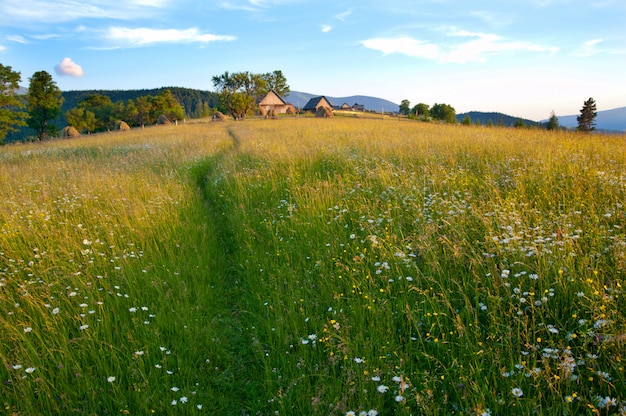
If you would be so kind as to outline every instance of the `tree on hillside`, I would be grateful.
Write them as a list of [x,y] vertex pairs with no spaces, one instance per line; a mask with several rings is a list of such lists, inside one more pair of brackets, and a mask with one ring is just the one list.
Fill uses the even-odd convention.
[[247,72],[229,73],[228,71],[223,74],[212,78],[213,83],[220,97],[220,104],[235,120],[240,119],[244,119],[247,113],[256,107],[256,102],[263,92],[267,90],[267,84],[262,75]]
[[65,117],[68,125],[74,127],[80,134],[85,132],[89,133],[94,131],[96,126],[96,117],[93,112],[81,107],[76,107],[72,109],[65,112]]
[[462,125],[470,126],[472,124],[471,117],[469,115],[465,115],[461,122]]
[[290,92],[290,88],[288,84],[286,79],[280,70],[275,70],[274,72],[262,74],[261,77],[266,83],[264,90],[261,92],[261,96],[255,98],[259,99],[270,91],[270,90],[274,90],[278,95],[283,96]]
[[580,116],[577,116],[578,125],[577,130],[580,131],[587,132],[595,130],[595,119],[597,115],[596,101],[592,98],[589,98],[584,104],[580,112]]
[[455,109],[451,106],[447,104],[437,104],[436,102],[430,110],[430,114],[432,118],[436,120],[440,120],[447,123],[456,123],[456,113]]
[[402,100],[400,105],[399,108],[399,113],[405,115],[409,115],[410,109],[410,101],[407,99],[403,99],[405,100]]
[[57,135],[58,131],[58,127],[50,122],[56,119],[61,113],[61,107],[63,102],[63,98],[60,89],[58,88],[51,75],[45,71],[37,71],[30,79],[27,108],[29,116],[27,123],[36,133],[39,141],[49,136]]
[[551,114],[551,116],[548,123],[546,127],[548,131],[549,130],[557,130],[560,128],[558,119],[554,111],[552,111]]
[[1,144],[8,133],[18,131],[18,127],[27,125],[24,120],[28,115],[24,112],[20,110],[24,108],[24,103],[17,94],[18,87],[21,80],[21,73],[12,70],[12,66],[5,66],[0,63],[0,142]]
[[520,118],[518,118],[514,125],[515,128],[526,128],[527,126],[524,120]]
[[415,115],[417,117],[429,117],[430,115],[430,108],[428,104],[423,103],[419,103],[412,108],[411,113]]
[[[109,97],[101,94],[91,94],[79,102],[77,107],[83,109],[86,117],[90,113],[94,114],[95,118],[95,124],[90,131],[107,131],[113,129],[116,121],[115,112],[115,106]],[[75,125],[74,127],[78,129]]]
[[165,90],[160,94],[152,98],[152,115],[156,120],[161,115],[165,115],[170,121],[183,120],[185,117],[185,113],[183,108],[172,94],[170,90]]

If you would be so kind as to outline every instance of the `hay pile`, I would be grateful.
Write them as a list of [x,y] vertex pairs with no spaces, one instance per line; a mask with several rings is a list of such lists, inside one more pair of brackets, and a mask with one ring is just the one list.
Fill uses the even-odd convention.
[[162,114],[158,117],[157,121],[157,125],[168,125],[172,124],[170,120],[163,114]]
[[330,108],[325,107],[321,106],[323,107],[319,107],[316,111],[315,116],[321,118],[330,118],[334,117],[334,113],[333,112]]
[[226,121],[226,116],[222,113],[218,111],[216,113],[215,112],[211,118],[212,121]]
[[286,110],[286,114],[291,115],[295,115],[296,113],[296,112],[295,108],[291,105],[289,105]]
[[130,126],[125,122],[120,120],[120,121],[117,122],[115,128],[116,131],[126,131],[130,130]]
[[72,126],[67,126],[61,130],[61,136],[64,138],[69,138],[76,137],[80,136],[80,132],[75,128]]

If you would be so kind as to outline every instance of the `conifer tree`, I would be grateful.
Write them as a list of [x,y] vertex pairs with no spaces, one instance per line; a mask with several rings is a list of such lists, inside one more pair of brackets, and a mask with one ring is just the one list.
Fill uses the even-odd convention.
[[595,130],[595,119],[597,115],[596,101],[592,98],[589,98],[584,104],[580,112],[580,116],[577,116],[578,125],[577,130],[580,131],[587,132]]

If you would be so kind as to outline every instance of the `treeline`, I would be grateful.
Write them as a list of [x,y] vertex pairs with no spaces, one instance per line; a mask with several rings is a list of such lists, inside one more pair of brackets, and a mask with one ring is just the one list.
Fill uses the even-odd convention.
[[198,118],[203,117],[209,114],[211,110],[217,107],[219,99],[218,94],[208,91],[177,87],[163,87],[155,89],[127,90],[97,90],[67,91],[62,93],[64,100],[62,108],[63,113],[77,106],[79,102],[92,95],[100,95],[108,97],[113,103],[122,102],[128,102],[128,100],[135,100],[140,97],[161,95],[164,91],[169,90],[173,96],[183,108],[186,118]]

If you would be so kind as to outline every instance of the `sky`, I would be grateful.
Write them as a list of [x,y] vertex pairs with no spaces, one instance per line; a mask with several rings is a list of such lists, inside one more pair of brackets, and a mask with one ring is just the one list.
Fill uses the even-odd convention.
[[281,70],[292,90],[333,97],[365,95],[383,98],[398,104],[406,98],[412,105],[442,103],[452,105],[458,114],[470,111],[498,112],[533,120],[548,119],[554,110],[556,116],[578,114],[585,100],[593,96],[599,111],[626,106],[626,2],[622,0],[420,0],[353,1],[301,0],[0,0],[0,63],[21,73],[23,86],[36,71],[48,71],[61,90],[147,89],[171,86],[213,91],[212,77],[227,72],[263,73]]

